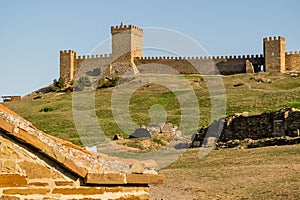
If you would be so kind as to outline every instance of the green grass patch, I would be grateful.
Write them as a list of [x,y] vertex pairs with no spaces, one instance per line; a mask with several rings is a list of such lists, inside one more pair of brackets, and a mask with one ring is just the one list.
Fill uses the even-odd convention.
[[[264,73],[254,75],[242,74],[222,77],[226,93],[226,114],[231,114],[246,111],[252,114],[257,114],[268,111],[274,111],[284,107],[293,107],[300,108],[300,79],[296,77],[290,77],[282,74],[276,75],[265,74]],[[81,144],[74,124],[72,108],[72,93],[49,93],[36,100],[31,99],[27,99],[17,102],[8,102],[4,104],[28,120],[32,122],[35,126],[49,134],[68,140],[77,144]],[[129,110],[131,119],[137,124],[137,128],[141,125],[146,125],[150,123],[149,109],[154,105],[160,105],[165,111],[167,115],[167,121],[180,127],[181,115],[181,107],[190,107],[188,98],[184,105],[180,105],[178,97],[186,95],[189,92],[185,90],[171,91],[166,87],[156,84],[150,84],[138,88],[131,96],[129,104]],[[181,78],[185,78],[192,87],[197,98],[200,112],[199,128],[204,125],[208,125],[211,121],[211,100],[209,88],[206,81],[212,81],[210,89],[214,89],[214,95],[220,94],[221,88],[214,88],[214,77],[207,76],[203,77],[195,75],[185,75]],[[122,133],[126,136],[123,131],[119,128],[112,113],[111,102],[112,93],[115,87],[109,87],[97,90],[95,94],[95,111],[100,126],[108,138],[112,138],[114,134]],[[78,108],[83,110],[92,103],[84,101],[85,96],[83,91],[82,96],[77,96],[82,102]],[[251,78],[257,76],[264,77],[272,80],[272,83],[261,83],[257,82]],[[237,88],[233,86],[238,83],[243,84]]]

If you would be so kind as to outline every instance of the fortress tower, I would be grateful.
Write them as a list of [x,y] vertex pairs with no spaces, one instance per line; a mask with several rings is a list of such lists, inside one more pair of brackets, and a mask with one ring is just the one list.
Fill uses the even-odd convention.
[[272,38],[273,37],[265,38],[263,40],[263,47],[265,59],[265,71],[270,72],[277,72],[284,73],[286,69],[285,65],[285,61],[286,43],[285,38],[284,38],[280,36],[277,39],[276,37]]
[[65,51],[60,51],[60,77],[63,78],[64,78],[65,82],[68,83],[72,81],[74,79],[75,75],[75,60],[77,56],[75,51],[71,50],[63,50]]
[[142,57],[142,48],[143,30],[135,26],[129,25],[125,25],[121,22],[120,26],[112,26],[111,28],[112,40],[112,56],[115,61],[120,62],[124,62],[133,61],[134,56],[135,57]]

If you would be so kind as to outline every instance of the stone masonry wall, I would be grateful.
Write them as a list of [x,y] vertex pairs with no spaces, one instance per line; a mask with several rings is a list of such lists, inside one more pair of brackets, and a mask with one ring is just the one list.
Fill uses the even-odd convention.
[[[213,122],[210,126],[199,131],[202,136],[206,134],[209,129],[211,133],[219,133],[221,130],[221,134],[218,141],[221,142],[226,142],[230,140],[242,140],[248,138],[256,140],[257,139],[277,137],[286,136],[295,137],[299,136],[300,124],[300,110],[292,108],[288,108],[273,112],[267,112],[260,115],[249,116],[245,113],[236,114],[225,117],[227,118],[222,118],[217,121]],[[217,135],[212,135],[212,137],[217,137]]]
[[65,51],[60,51],[60,77],[65,79],[66,82],[71,82],[69,81],[73,80],[75,74],[74,73],[74,61],[76,57],[76,52],[75,52],[72,50],[63,50]]
[[7,139],[0,137],[0,199],[55,199],[59,200],[64,199],[126,199],[149,199],[149,190],[147,186],[99,186],[84,186],[79,178],[69,173],[67,173],[56,164],[45,158],[36,156],[31,152],[14,143]]
[[[168,66],[172,68],[180,74],[200,74],[217,74],[228,75],[240,73],[246,73],[246,65],[247,59],[254,67],[254,72],[258,72],[260,70],[260,66],[264,65],[264,57],[261,55],[248,55],[246,56],[232,56],[210,57],[198,57],[194,58],[176,57],[136,57],[134,60],[134,65],[136,65],[138,70],[142,73],[146,71],[148,72],[152,64],[158,64],[163,65],[160,72],[165,73],[169,73],[168,69],[163,69],[164,66]],[[97,72],[94,76],[99,76],[101,72],[105,75],[115,74],[117,76],[121,76],[128,68],[131,64],[113,61],[111,55],[105,54],[106,55],[76,56],[76,52],[72,51],[63,51],[61,54],[61,77],[64,77],[67,82],[71,81],[71,77],[73,77],[72,80],[75,79],[79,71],[81,76],[95,72]],[[68,62],[72,66],[70,70],[66,70]],[[68,77],[71,73],[72,76]],[[112,65],[114,69],[111,69]],[[69,71],[73,69],[73,72]]]
[[246,60],[250,61],[254,67],[254,71],[257,72],[260,70],[260,66],[264,64],[264,59],[263,55],[249,55],[247,56],[233,56],[211,57],[198,57],[194,58],[194,57],[190,58],[180,57],[149,57],[135,58],[135,63],[141,73],[142,72],[147,71],[147,68],[151,68],[151,64],[159,64],[171,67],[181,74],[199,74],[199,70],[201,74],[217,74],[228,75],[240,73],[246,73]]
[[287,71],[300,71],[300,52],[290,52],[285,54],[286,68]]
[[163,177],[157,174],[147,162],[130,159],[124,159],[113,157],[109,157],[105,155],[92,153],[71,143],[46,134],[38,130],[30,123],[0,104],[0,200],[8,199],[17,200],[34,199],[32,200],[42,199],[46,200],[77,199],[83,200],[110,199],[149,199],[149,189],[148,184],[161,182]]
[[97,78],[98,77],[99,79],[100,73],[104,73],[102,72],[109,70],[109,66],[111,62],[111,58],[110,55],[106,54],[104,55],[99,55],[93,56],[95,55],[87,56],[78,56],[74,61],[74,74],[75,74],[74,78],[75,80],[79,78],[81,78],[80,77],[76,77],[78,74],[78,72],[81,77],[83,76],[87,75],[88,73],[91,78],[93,76]]
[[275,72],[284,73],[286,69],[285,68],[285,63],[286,43],[286,39],[280,36],[278,38],[276,37],[263,38],[263,45],[265,61],[265,70],[268,72]]

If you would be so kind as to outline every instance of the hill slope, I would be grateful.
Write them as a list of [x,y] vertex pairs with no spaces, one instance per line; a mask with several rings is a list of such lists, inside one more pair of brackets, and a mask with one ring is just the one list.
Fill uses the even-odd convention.
[[[182,157],[160,172],[167,177],[163,185],[152,186],[150,190],[151,199],[299,199],[300,175],[300,145],[291,146],[271,147],[252,149],[227,149],[211,151],[203,160],[198,158],[199,149],[189,149]],[[284,107],[293,107],[300,108],[300,78],[281,74],[277,75],[263,74],[249,75],[244,74],[240,75],[228,76],[223,77],[227,98],[227,114],[246,111],[250,114],[257,114],[267,111],[274,111]],[[4,104],[47,133],[63,138],[77,144],[81,144],[75,128],[72,116],[72,94],[58,93],[49,93],[36,100],[29,99],[18,102],[10,102]],[[155,84],[150,84],[140,88],[132,95],[130,103],[131,118],[138,124],[149,124],[148,110],[154,104],[159,103],[165,107],[168,115],[167,120],[175,124],[180,121],[180,108],[174,94],[166,88]],[[113,118],[110,98],[112,94],[113,88],[99,89],[96,95],[96,112],[100,125],[109,137],[122,131],[118,128]],[[210,123],[210,99],[205,81],[200,76],[185,76],[193,87],[199,101],[201,116],[200,126]]]
[[[267,111],[274,111],[284,107],[293,107],[300,108],[300,78],[281,74],[270,75],[265,73],[253,75],[243,74],[223,77],[224,86],[226,90],[227,108],[226,114],[231,114],[246,111],[250,114],[258,114]],[[19,102],[10,102],[3,104],[13,110],[45,132],[80,145],[81,143],[76,131],[73,120],[72,109],[72,93],[49,93],[44,95],[39,99],[25,99]],[[181,113],[179,103],[174,93],[165,87],[154,84],[147,84],[142,87],[138,88],[131,96],[129,105],[131,117],[136,124],[141,125],[146,125],[151,122],[148,112],[152,105],[157,104],[163,105],[167,113],[167,121],[179,126]],[[111,109],[111,96],[114,88],[97,89],[95,110],[101,127],[108,137],[111,138],[115,134],[124,132],[119,129],[114,119]],[[208,125],[210,122],[211,105],[209,93],[206,83],[202,77],[190,75],[185,77],[193,88],[197,96],[199,102],[200,118],[199,126]],[[262,83],[260,80],[268,80]],[[266,82],[271,81],[271,83]]]

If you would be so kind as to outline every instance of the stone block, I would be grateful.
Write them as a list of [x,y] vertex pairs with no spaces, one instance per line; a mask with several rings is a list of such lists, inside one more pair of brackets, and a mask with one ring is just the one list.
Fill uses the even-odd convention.
[[26,176],[30,179],[36,179],[47,178],[51,178],[51,170],[45,166],[38,164],[26,161],[22,161],[24,162],[20,162],[19,165],[22,170],[26,172]]
[[0,174],[0,187],[22,187],[27,186],[27,181],[25,176],[23,176],[16,174]]
[[102,174],[98,173],[88,173],[86,177],[85,182],[88,184],[126,184],[125,179],[125,174],[117,173]]
[[157,167],[158,166],[156,162],[153,160],[141,160],[143,161],[139,161],[145,164],[145,168],[152,168],[153,169]]
[[66,158],[62,164],[67,168],[76,174],[82,177],[82,178],[86,177],[87,173],[87,170],[81,167],[80,167],[77,165],[71,160]]
[[149,191],[149,187],[139,187],[135,186],[137,187],[128,186],[130,187],[126,186],[124,187],[119,187],[120,192],[126,193],[133,192],[133,191],[136,192],[144,192],[148,193]]
[[52,174],[52,179],[64,179],[63,175],[56,171],[53,171]]
[[164,176],[162,175],[143,174],[127,174],[126,179],[128,184],[147,184],[162,183],[164,179]]
[[120,198],[120,199],[125,200],[149,200],[150,198],[151,197],[147,194],[143,194],[139,195],[128,195],[130,196],[126,195],[125,196]]
[[43,187],[48,186],[50,185],[46,182],[31,182],[27,185],[32,186],[38,186]]
[[41,141],[36,137],[28,133],[24,130],[23,129],[19,129],[18,133],[14,133],[13,135],[22,141],[26,142],[26,143],[31,145],[36,148],[42,151],[46,146],[46,144]]
[[11,196],[2,196],[1,195],[0,200],[20,200],[20,198],[19,197]]
[[11,173],[11,174],[15,173],[16,169],[16,162],[13,160],[3,160],[2,162],[1,173]]
[[73,195],[91,195],[104,194],[105,190],[104,188],[96,187],[82,187],[80,188],[57,188],[53,189],[53,194]]
[[73,186],[74,184],[74,182],[70,181],[55,181],[55,185],[58,186]]
[[16,151],[12,147],[8,146],[7,147],[7,142],[11,143],[8,141],[4,141],[3,145],[0,146],[0,151],[2,160],[3,159],[7,158],[11,158],[15,159],[20,158],[20,157]]
[[49,189],[41,188],[26,188],[22,189],[16,188],[12,188],[14,189],[5,189],[3,190],[3,194],[15,194],[24,195],[39,194],[43,194],[41,195],[49,193],[50,191]]
[[51,146],[45,146],[44,150],[43,148],[43,153],[44,153],[55,160],[60,163],[64,163],[65,157],[61,152],[55,149]]
[[246,73],[254,73],[254,67],[252,63],[248,60],[246,60]]
[[105,192],[111,193],[115,193],[120,192],[122,191],[122,187],[106,187],[105,190]]
[[13,125],[1,118],[0,119],[0,124],[1,130],[2,130],[9,133],[13,133],[14,127],[14,125]]
[[136,174],[143,174],[145,168],[145,164],[141,162],[138,162],[134,163],[131,167],[131,173]]

